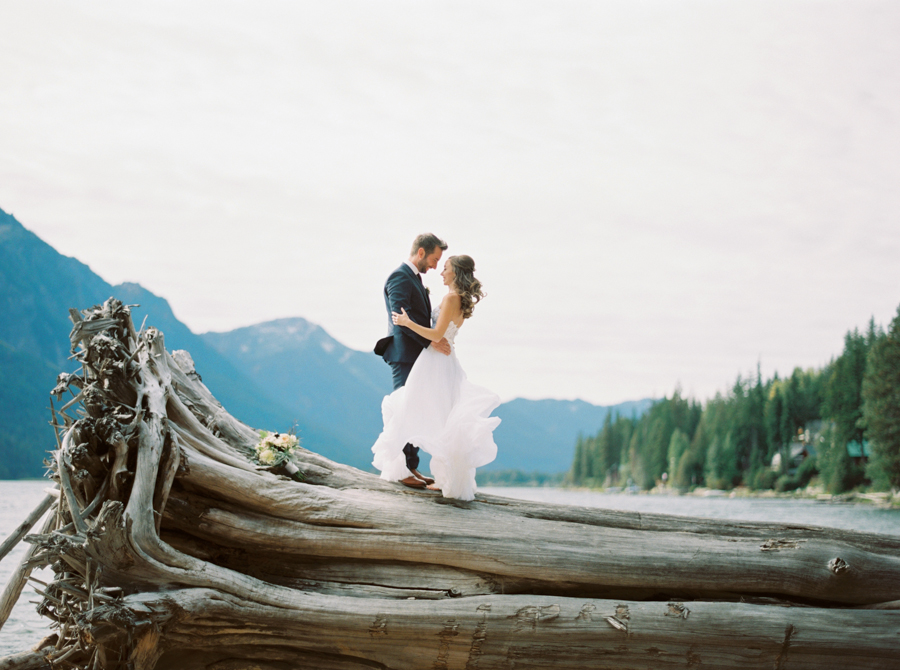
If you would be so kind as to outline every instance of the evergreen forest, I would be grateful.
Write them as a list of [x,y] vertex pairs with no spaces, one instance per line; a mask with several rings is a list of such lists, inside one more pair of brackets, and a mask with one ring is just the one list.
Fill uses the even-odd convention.
[[608,488],[629,487],[645,490],[664,485],[684,492],[697,487],[726,490],[739,486],[760,490],[790,491],[808,486],[811,481],[833,494],[855,489],[900,490],[900,307],[886,331],[871,320],[865,332],[854,329],[845,335],[843,351],[822,369],[795,369],[789,377],[764,379],[759,373],[738,377],[728,393],[718,395],[704,404],[682,396],[679,391],[655,403],[643,416],[608,415],[600,431],[594,436],[579,437],[567,482],[574,485]]

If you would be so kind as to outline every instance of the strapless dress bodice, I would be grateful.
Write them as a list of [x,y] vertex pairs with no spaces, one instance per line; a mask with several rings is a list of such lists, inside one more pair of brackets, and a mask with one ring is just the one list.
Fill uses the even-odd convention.
[[[444,336],[452,347],[455,343],[455,338],[459,331],[459,327],[455,323],[451,321],[446,329]],[[432,326],[436,325],[439,317],[439,308],[435,308],[432,313]]]

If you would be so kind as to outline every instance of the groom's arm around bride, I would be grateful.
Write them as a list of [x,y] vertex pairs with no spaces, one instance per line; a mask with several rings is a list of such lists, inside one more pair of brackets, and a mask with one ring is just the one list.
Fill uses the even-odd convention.
[[395,390],[403,385],[414,363],[424,348],[431,346],[442,353],[450,354],[450,346],[444,341],[434,343],[406,327],[395,325],[391,319],[391,312],[400,313],[401,309],[406,311],[412,321],[425,327],[431,327],[431,305],[429,295],[422,282],[420,274],[436,267],[447,244],[435,236],[426,233],[415,240],[410,258],[391,273],[384,286],[384,295],[389,335],[377,342],[374,351],[391,366]]

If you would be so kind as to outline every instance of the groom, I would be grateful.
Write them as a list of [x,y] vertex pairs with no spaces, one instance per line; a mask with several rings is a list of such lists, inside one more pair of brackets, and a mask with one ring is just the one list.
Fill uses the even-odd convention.
[[[407,328],[393,324],[391,314],[405,309],[411,320],[427,328],[432,327],[430,298],[420,276],[430,269],[435,269],[448,245],[434,234],[420,234],[413,242],[410,257],[388,277],[384,289],[384,294],[390,334],[377,342],[374,350],[391,367],[394,390],[404,386],[417,357],[429,345],[445,355],[452,353],[446,338],[434,343]],[[403,450],[406,457],[406,464],[412,475],[400,481],[411,488],[424,488],[434,481],[418,473],[419,457],[419,448],[407,442]]]

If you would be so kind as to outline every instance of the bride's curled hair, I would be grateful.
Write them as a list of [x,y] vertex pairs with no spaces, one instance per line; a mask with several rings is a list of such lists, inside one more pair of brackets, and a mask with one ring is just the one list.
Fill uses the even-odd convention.
[[476,303],[486,296],[482,289],[481,281],[474,277],[475,265],[473,259],[466,255],[456,255],[449,258],[450,264],[455,276],[454,281],[455,288],[461,299],[461,308],[464,319],[471,317]]

